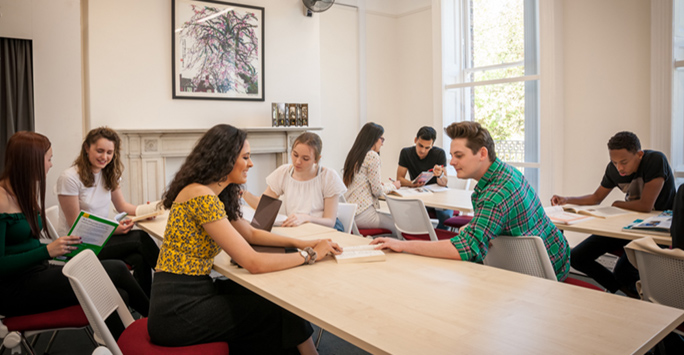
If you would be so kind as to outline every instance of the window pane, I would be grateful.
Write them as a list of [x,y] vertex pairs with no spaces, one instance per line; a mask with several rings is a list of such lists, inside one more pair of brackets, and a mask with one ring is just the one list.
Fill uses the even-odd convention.
[[676,0],[674,3],[674,47],[673,54],[676,61],[684,60],[684,0]]
[[671,162],[675,171],[678,172],[684,171],[684,144],[682,144],[682,137],[684,137],[684,68],[677,68],[674,75],[673,92],[672,132],[672,160]]
[[467,89],[472,96],[471,103],[471,110],[468,120],[476,121],[488,129],[496,143],[497,155],[504,161],[524,162],[525,141],[525,97],[524,82],[518,82],[504,84],[483,86]]
[[468,12],[470,21],[466,23],[467,28],[465,33],[471,43],[470,51],[466,51],[466,68],[472,68],[518,62],[524,60],[524,0],[469,0],[470,8]]
[[520,77],[525,75],[524,64],[521,60],[520,62],[513,63],[509,66],[503,67],[504,68],[497,67],[489,69],[480,70],[474,71],[469,71],[467,75],[466,82],[471,82],[491,80]]

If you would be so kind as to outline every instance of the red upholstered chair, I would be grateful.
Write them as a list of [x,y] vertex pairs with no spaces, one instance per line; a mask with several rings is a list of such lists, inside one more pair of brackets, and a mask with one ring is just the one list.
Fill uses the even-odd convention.
[[390,196],[386,196],[386,201],[394,220],[395,226],[400,237],[407,240],[432,240],[434,241],[453,238],[457,233],[434,228],[422,201],[418,199],[413,199],[397,198]]
[[[68,277],[74,291],[97,337],[103,340],[105,345],[114,355],[131,354],[228,354],[228,344],[224,342],[211,343],[182,347],[164,347],[152,344],[147,331],[147,318],[134,320],[128,309],[94,253],[90,250],[84,250],[68,262],[63,269],[63,273]],[[115,310],[126,328],[117,342],[103,321]]]
[[387,229],[381,228],[358,228],[357,230],[359,235],[366,237],[379,237],[383,236],[388,237],[392,235],[392,231]]
[[[47,354],[56,336],[58,330],[78,329],[80,328],[85,329],[92,341],[96,345],[87,327],[89,323],[80,305],[76,305],[65,308],[36,314],[10,317],[5,318],[0,321],[0,337],[3,340],[0,346],[0,354],[6,348],[13,349],[12,354],[22,345],[28,353],[34,353],[33,346],[39,335],[44,332],[54,332],[52,337],[48,343],[45,353]],[[29,345],[27,338],[33,335],[37,335],[34,339],[33,344]]]
[[444,221],[444,225],[450,228],[451,228],[452,231],[456,231],[463,226],[467,224],[472,220],[473,216],[463,215],[456,215],[456,216],[449,218],[448,219]]
[[590,283],[577,279],[569,277],[568,276],[564,282],[565,283],[577,286],[591,289],[603,292],[605,292],[605,290],[600,287]]

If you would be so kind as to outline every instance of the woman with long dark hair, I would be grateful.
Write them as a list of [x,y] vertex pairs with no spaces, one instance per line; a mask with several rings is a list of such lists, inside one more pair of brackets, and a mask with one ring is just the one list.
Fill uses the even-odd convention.
[[384,128],[376,123],[370,122],[364,125],[358,134],[346,158],[343,170],[343,180],[348,189],[345,195],[347,202],[357,204],[355,223],[360,228],[382,228],[390,230],[396,235],[393,219],[389,215],[378,213],[379,204],[378,197],[401,186],[399,182],[385,184],[381,182],[381,162],[379,154],[384,141]]
[[[163,195],[162,204],[170,210],[153,285],[148,331],[153,342],[166,346],[181,346],[220,341],[229,342],[231,354],[267,354],[280,353],[295,348],[302,354],[317,354],[311,338],[312,329],[309,323],[229,280],[213,280],[209,275],[215,257],[222,249],[238,264],[253,274],[281,270],[305,264],[312,264],[330,253],[339,254],[340,246],[327,240],[297,240],[254,229],[241,216],[239,205],[240,185],[246,183],[248,170],[253,166],[245,131],[223,124],[211,128],[197,143]],[[258,253],[249,244],[269,246],[296,247],[301,250],[297,253]]]
[[[44,135],[32,132],[18,132],[10,138],[6,148],[5,159],[5,169],[0,178],[0,291],[0,314],[7,316],[27,315],[54,310],[78,304],[78,300],[73,292],[68,280],[62,273],[62,266],[48,264],[48,260],[72,252],[81,241],[79,236],[62,236],[48,244],[42,244],[39,239],[43,236],[47,238],[45,208],[46,175],[51,166],[52,150],[50,142]],[[131,275],[122,261],[110,260],[101,262],[124,299],[136,310],[143,315],[147,315],[149,306],[148,299]],[[116,335],[123,329],[110,329]]]
[[[79,155],[72,166],[63,172],[57,182],[56,190],[60,206],[60,216],[57,230],[60,235],[65,234],[76,219],[81,210],[103,217],[109,217],[110,206],[112,203],[118,212],[125,212],[134,217],[137,207],[125,201],[119,184],[123,171],[123,164],[120,157],[121,140],[115,131],[106,127],[100,127],[90,131],[85,138]],[[127,219],[121,221],[112,237],[98,255],[99,260],[116,259],[122,260],[132,267],[135,278],[149,297],[152,280],[152,275],[159,253],[159,248],[147,233],[141,230],[132,230],[134,223]]]

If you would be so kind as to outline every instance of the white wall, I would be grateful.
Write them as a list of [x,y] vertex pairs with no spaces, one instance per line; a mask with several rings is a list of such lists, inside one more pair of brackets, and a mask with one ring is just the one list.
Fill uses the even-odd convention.
[[[40,0],[0,0],[0,36],[34,39],[36,86],[36,127],[51,138],[55,152],[54,167],[48,178],[49,187],[53,186],[58,174],[69,165],[78,152],[84,125],[93,127],[106,124],[115,128],[207,128],[219,122],[243,126],[269,126],[269,106],[272,101],[310,102],[311,126],[319,125],[327,128],[320,134],[326,138],[323,163],[339,170],[358,128],[358,115],[346,104],[358,102],[358,97],[342,95],[356,84],[359,68],[345,63],[352,60],[353,52],[338,52],[336,40],[344,40],[346,48],[353,48],[355,19],[336,9],[310,18],[304,17],[300,0],[254,0],[237,2],[266,7],[266,102],[171,100],[170,2],[163,0],[134,1]],[[644,147],[649,147],[649,85],[650,11],[649,2],[639,0],[563,1],[558,12],[562,26],[557,63],[562,66],[562,147],[554,155],[561,165],[562,182],[559,194],[591,193],[597,186],[608,158],[605,143],[618,130],[632,130],[640,136]],[[432,59],[430,1],[406,1],[368,0],[365,22],[366,78],[368,119],[385,126],[387,139],[382,155],[384,176],[394,176],[400,148],[411,144],[418,127],[432,124],[433,107],[431,87]],[[85,31],[87,68],[83,92],[81,81],[81,30]],[[84,6],[86,24],[81,29],[80,6]],[[340,19],[350,27],[338,27]],[[56,204],[56,199],[48,197],[48,204]],[[337,53],[339,58],[325,59]]]
[[346,157],[359,129],[359,60],[358,9],[354,7],[335,5],[326,12],[313,15],[320,18],[321,97],[322,120],[325,124],[325,129],[319,133],[323,142],[323,148],[321,164],[326,167],[336,170],[340,176]]
[[148,0],[144,1],[126,0],[89,1],[88,21],[89,25],[87,51],[89,58],[89,96],[90,107],[87,113],[91,127],[109,125],[118,129],[147,128],[152,129],[162,126],[168,128],[208,128],[219,123],[227,123],[240,127],[253,127],[270,126],[270,102],[309,102],[310,126],[321,126],[320,88],[319,16],[305,17],[301,0],[265,0],[231,1],[265,8],[265,102],[198,100],[173,100],[171,76],[171,2],[167,0]]
[[48,173],[46,205],[50,206],[58,203],[52,189],[61,171],[70,165],[78,153],[83,130],[81,88],[81,71],[80,8],[78,0],[0,0],[0,36],[5,37],[28,39],[33,40],[33,52],[35,115],[36,131],[45,135],[51,140],[53,151],[53,169]]
[[[386,140],[381,152],[382,164],[382,176],[387,177],[395,177],[401,148],[412,145],[416,133],[421,126],[433,124],[433,117],[431,15],[429,3],[423,2],[413,3],[417,6],[397,15],[388,12],[370,11],[367,15],[366,49],[367,75],[367,119],[382,125],[385,129]],[[442,127],[434,127],[439,131]]]
[[[571,195],[591,193],[598,187],[609,158],[606,144],[609,138],[618,131],[627,130],[632,131],[638,135],[644,148],[649,148],[650,141],[650,2],[639,0],[573,0],[564,2],[563,14],[564,32],[563,44],[564,56],[564,141],[563,168],[564,180],[562,193]],[[612,202],[616,196],[610,196],[605,202]]]

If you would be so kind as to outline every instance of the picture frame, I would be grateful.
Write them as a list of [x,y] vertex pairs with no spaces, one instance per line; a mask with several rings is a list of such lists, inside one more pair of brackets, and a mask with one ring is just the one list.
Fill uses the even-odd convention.
[[[173,99],[265,101],[264,75],[264,32],[265,8],[216,0],[172,0],[172,67]],[[233,28],[224,32],[223,28]]]

